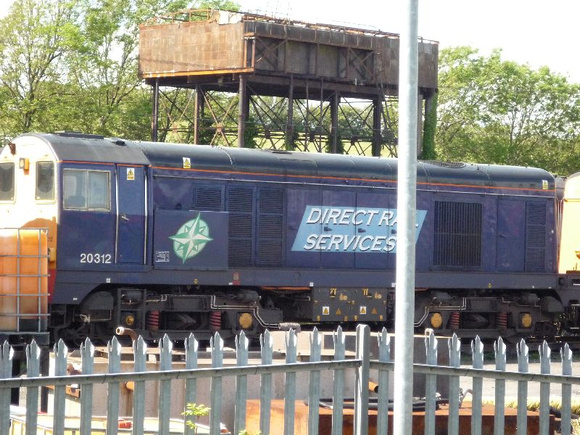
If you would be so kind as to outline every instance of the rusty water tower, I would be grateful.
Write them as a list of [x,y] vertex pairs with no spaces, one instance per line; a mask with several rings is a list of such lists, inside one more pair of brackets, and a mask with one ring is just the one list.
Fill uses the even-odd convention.
[[[140,51],[139,74],[153,89],[152,139],[157,140],[175,139],[195,143],[217,143],[232,146],[338,152],[379,155],[396,155],[396,100],[398,89],[399,35],[372,30],[294,21],[249,13],[206,10],[189,10],[154,19],[140,27]],[[430,110],[437,87],[438,46],[436,42],[420,39],[419,44],[419,140],[422,134],[423,115]]]

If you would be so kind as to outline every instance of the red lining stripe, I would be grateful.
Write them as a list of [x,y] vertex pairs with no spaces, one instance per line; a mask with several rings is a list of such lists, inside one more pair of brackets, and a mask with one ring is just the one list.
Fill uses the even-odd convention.
[[[151,169],[194,172],[205,173],[224,174],[247,175],[271,177],[305,178],[316,179],[337,180],[362,181],[376,183],[396,183],[396,180],[357,178],[350,178],[326,176],[298,175],[278,174],[255,172],[229,171],[205,169],[194,169],[152,166]],[[447,183],[438,183],[418,182],[417,185],[432,186],[441,186],[480,189],[489,189],[520,191],[543,192],[551,193],[555,192],[555,189],[540,189],[521,187],[491,186],[481,186]],[[66,163],[82,164],[101,165],[114,166],[114,163],[85,162],[77,161],[66,161]],[[146,166],[142,164],[132,165],[119,163],[118,166]]]
[[[342,180],[362,181],[380,183],[396,183],[396,180],[357,178],[351,178],[324,176],[276,174],[252,172],[232,171],[227,171],[204,169],[190,169],[182,168],[160,167],[156,166],[152,169],[186,171],[223,174],[250,175],[276,177],[304,178],[319,179]],[[555,189],[540,189],[520,187],[494,186],[480,186],[459,184],[447,183],[438,183],[418,182],[417,185],[434,186],[440,186],[457,187],[483,189],[521,190],[527,191],[548,192],[555,192]]]

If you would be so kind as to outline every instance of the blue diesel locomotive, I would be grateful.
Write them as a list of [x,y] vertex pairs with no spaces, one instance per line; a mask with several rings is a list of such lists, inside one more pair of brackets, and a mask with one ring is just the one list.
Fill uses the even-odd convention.
[[[47,326],[51,340],[61,338],[70,343],[79,343],[86,338],[108,340],[121,327],[154,341],[166,334],[179,341],[193,332],[201,340],[219,331],[225,339],[243,331],[252,336],[264,330],[310,325],[346,328],[359,322],[390,326],[394,315],[395,259],[397,248],[397,159],[390,159],[141,142],[74,133],[22,134],[4,147],[0,156],[0,225],[5,228],[46,228],[48,249]],[[563,325],[555,320],[567,313],[573,297],[560,298],[557,262],[559,211],[555,178],[542,169],[486,165],[419,162],[417,197],[416,326],[432,328],[443,334],[489,337],[553,336]],[[0,334],[26,336],[27,318],[43,314],[18,312],[7,314],[21,319],[12,332],[4,330]],[[4,297],[18,296],[23,290],[0,289]]]

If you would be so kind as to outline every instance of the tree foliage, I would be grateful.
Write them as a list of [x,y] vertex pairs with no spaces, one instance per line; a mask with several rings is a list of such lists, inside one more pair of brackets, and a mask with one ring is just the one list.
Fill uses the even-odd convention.
[[74,30],[75,12],[71,2],[67,0],[15,0],[8,15],[0,21],[0,79],[2,99],[0,114],[2,118],[2,133],[7,134],[17,131],[28,131],[36,127],[37,122],[44,111],[50,111],[50,101],[60,96],[60,85],[66,82],[65,73],[62,67],[62,59],[73,39]]
[[77,49],[69,53],[67,60],[69,71],[69,79],[75,90],[79,92],[77,101],[82,101],[83,111],[82,118],[87,123],[82,130],[103,134],[122,133],[126,124],[128,112],[139,115],[141,111],[133,105],[142,107],[149,98],[149,94],[141,89],[141,82],[138,76],[138,47],[139,25],[149,18],[189,6],[187,0],[82,0],[77,3],[80,19],[78,24],[81,36]]
[[[154,17],[185,9],[219,9],[239,10],[239,5],[230,0],[14,0],[8,15],[0,20],[0,135],[7,137],[30,131],[71,130],[149,140],[151,128],[151,89],[138,78],[138,43],[139,25]],[[502,60],[500,50],[484,56],[468,46],[440,50],[439,91],[438,100],[426,118],[424,159],[436,157],[445,160],[539,166],[563,175],[576,172],[580,167],[580,87],[545,67],[535,70],[528,66]],[[365,122],[370,116],[351,116],[344,107],[339,114],[339,133],[341,137],[372,137],[372,127]],[[168,112],[166,117],[159,120],[160,130],[172,138],[182,131],[191,131],[193,121]],[[221,123],[220,128],[233,129],[236,121],[230,111],[231,102],[221,100],[220,111],[209,124]],[[201,141],[221,144],[215,128],[203,128]],[[187,107],[191,99],[188,92],[176,89],[174,101]],[[322,128],[318,126],[301,127],[297,119],[294,132],[305,136]],[[396,128],[396,115],[393,122],[383,133],[383,139],[395,148],[395,141],[387,138]],[[330,112],[321,106],[317,115],[329,122]],[[250,128],[245,131],[249,136],[257,133]]]
[[223,0],[14,0],[8,15],[0,20],[0,126],[0,134],[6,137],[29,131],[75,130],[112,136],[123,136],[139,139],[149,138],[151,121],[151,93],[149,88],[144,86],[138,76],[138,47],[139,25],[151,18],[184,9],[205,8],[239,8],[233,1]]
[[565,77],[551,72],[546,66],[534,71],[529,66],[501,60],[501,51],[496,50],[486,57],[479,55],[478,51],[467,47],[452,48],[440,51],[438,118],[436,138],[436,147],[439,158],[446,160],[457,160],[504,164],[538,166],[562,174],[578,171],[580,160],[577,152],[580,130],[580,89],[578,85],[569,83]]

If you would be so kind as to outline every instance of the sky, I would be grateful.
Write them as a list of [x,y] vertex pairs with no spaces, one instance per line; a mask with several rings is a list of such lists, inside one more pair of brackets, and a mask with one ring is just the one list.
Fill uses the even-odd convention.
[[[580,1],[576,0],[459,0],[419,0],[418,23],[418,33],[420,37],[438,42],[440,48],[466,46],[478,49],[482,55],[487,55],[495,48],[502,49],[502,59],[527,64],[534,69],[547,65],[552,71],[567,76],[572,82],[580,83],[580,59],[577,47],[579,39],[577,31],[580,14]],[[405,2],[401,0],[358,0],[354,1],[318,0],[241,0],[242,10],[250,12],[266,12],[303,21],[359,27],[368,27],[387,32],[399,33],[403,30]]]
[[[580,83],[580,58],[577,54],[578,36],[575,31],[580,15],[580,1],[575,0],[468,0],[419,0],[419,36],[438,42],[440,48],[466,45],[478,49],[482,55],[487,55],[495,48],[502,49],[502,59],[527,64],[534,69],[547,65],[551,71],[567,76],[571,82]],[[395,33],[401,33],[405,3],[401,0],[237,0],[242,11],[272,15],[306,22],[368,28]],[[12,0],[0,0],[0,17],[7,13]]]

